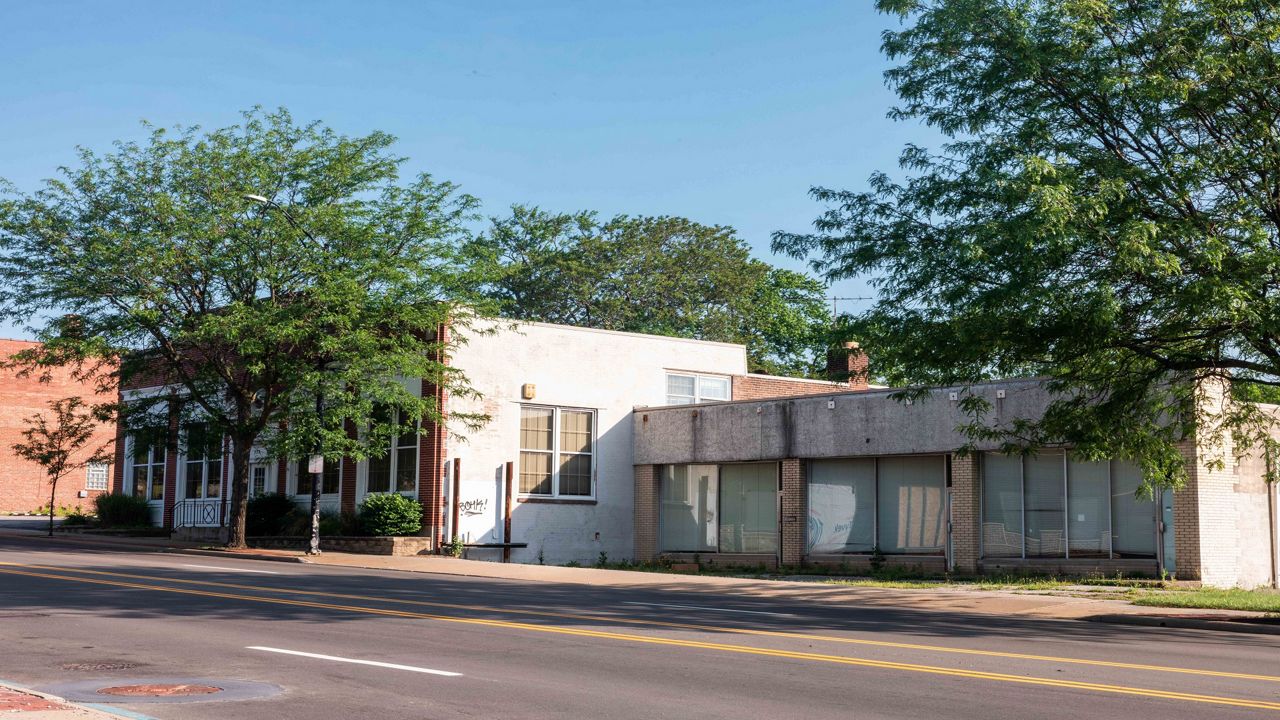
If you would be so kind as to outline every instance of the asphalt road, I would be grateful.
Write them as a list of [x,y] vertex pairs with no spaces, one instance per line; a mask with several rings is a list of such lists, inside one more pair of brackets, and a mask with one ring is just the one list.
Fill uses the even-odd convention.
[[1187,718],[1280,717],[1280,637],[891,609],[807,605],[786,601],[638,588],[604,588],[161,554],[90,551],[34,539],[0,538],[0,678],[40,689],[90,679],[108,685],[161,677],[260,682],[283,687],[283,693],[267,699],[171,704],[111,703],[154,718],[252,718],[325,720],[343,718],[771,718],[1018,718]]

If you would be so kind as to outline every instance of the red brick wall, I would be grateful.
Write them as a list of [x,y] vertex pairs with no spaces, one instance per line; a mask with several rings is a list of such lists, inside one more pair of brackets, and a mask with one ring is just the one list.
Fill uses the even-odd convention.
[[[77,381],[65,370],[54,371],[50,382],[41,382],[37,377],[19,378],[16,371],[0,369],[0,511],[21,512],[33,510],[49,502],[49,487],[46,475],[40,466],[17,457],[12,450],[13,445],[23,440],[21,433],[27,426],[24,420],[37,413],[48,413],[48,402],[69,397],[79,397],[89,404],[113,401],[115,393],[95,394],[90,384]],[[92,507],[92,498],[101,491],[89,491],[89,497],[79,498],[78,493],[86,488],[85,471],[79,470],[60,481],[56,504],[88,509]],[[106,444],[106,453],[111,454],[114,446],[115,426],[103,424],[84,453]],[[7,359],[11,354],[38,345],[32,341],[0,340],[0,358]],[[109,487],[117,476],[109,465]]]
[[[419,499],[424,509],[423,535],[435,538],[435,544],[438,549],[448,540],[444,535],[446,526],[443,478],[443,470],[447,449],[447,425],[429,422],[419,440]],[[433,398],[443,418],[448,419],[448,394],[444,388],[424,379],[421,383],[421,396]],[[450,331],[448,325],[440,325],[437,336],[442,344],[448,344]],[[448,365],[447,354],[438,359]]]
[[732,380],[732,400],[752,400],[840,392],[854,389],[843,383],[827,382],[781,377],[757,375],[733,375]]

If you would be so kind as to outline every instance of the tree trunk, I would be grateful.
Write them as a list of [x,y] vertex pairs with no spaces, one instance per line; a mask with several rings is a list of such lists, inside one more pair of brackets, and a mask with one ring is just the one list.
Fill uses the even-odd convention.
[[53,538],[54,532],[54,522],[55,512],[54,503],[56,496],[57,478],[51,481],[51,491],[49,508],[48,527],[48,536]]
[[248,482],[250,454],[255,438],[238,437],[232,436],[231,441],[232,475],[230,516],[228,522],[228,536],[226,548],[246,548],[246,519],[248,495]]

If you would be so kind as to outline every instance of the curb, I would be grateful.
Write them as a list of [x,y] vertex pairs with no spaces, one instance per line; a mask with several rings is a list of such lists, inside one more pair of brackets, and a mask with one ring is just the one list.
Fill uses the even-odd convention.
[[288,556],[261,554],[250,552],[163,547],[156,551],[168,554],[177,554],[210,557],[228,558],[261,561],[293,563],[308,563],[312,562],[301,556]]
[[59,696],[35,690],[17,683],[0,679],[0,688],[34,696],[53,702],[65,705],[65,710],[51,710],[42,712],[60,713],[67,712],[88,711],[96,717],[118,720],[158,720],[149,716],[104,704],[94,703],[78,703],[67,700]]
[[300,563],[309,562],[301,556],[293,556],[262,553],[203,549],[129,542],[124,540],[73,537],[56,537],[50,538],[42,534],[37,535],[18,532],[0,531],[0,537],[25,538],[39,538],[46,542],[60,543],[83,546],[106,546],[141,552],[147,552],[241,559],[249,560]]
[[1110,614],[1083,617],[1084,621],[1094,622],[1180,629],[1192,629],[1267,635],[1280,635],[1280,621],[1268,618],[1246,618],[1238,620],[1215,619],[1174,615]]

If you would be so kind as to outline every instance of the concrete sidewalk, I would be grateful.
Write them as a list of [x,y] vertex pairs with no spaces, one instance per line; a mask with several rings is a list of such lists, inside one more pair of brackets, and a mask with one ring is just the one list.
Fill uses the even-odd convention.
[[[990,590],[960,584],[941,588],[904,589],[852,586],[809,580],[781,580],[486,562],[433,555],[399,557],[327,552],[315,557],[284,550],[225,550],[163,538],[131,538],[91,536],[55,536],[46,542],[127,550],[161,552],[270,561],[299,562],[322,566],[382,570],[547,583],[576,584],[624,589],[640,588],[777,600],[786,602],[911,609],[936,612],[969,613],[1045,619],[1082,620],[1154,626],[1219,630],[1280,635],[1280,624],[1258,612],[1136,606],[1124,600],[1103,597],[1106,588],[1082,588],[1078,591]],[[39,533],[0,532],[0,536],[40,537]]]
[[106,706],[77,704],[52,695],[41,693],[12,684],[0,682],[0,716],[17,720],[138,720],[141,716],[134,713],[121,714],[114,708]]

